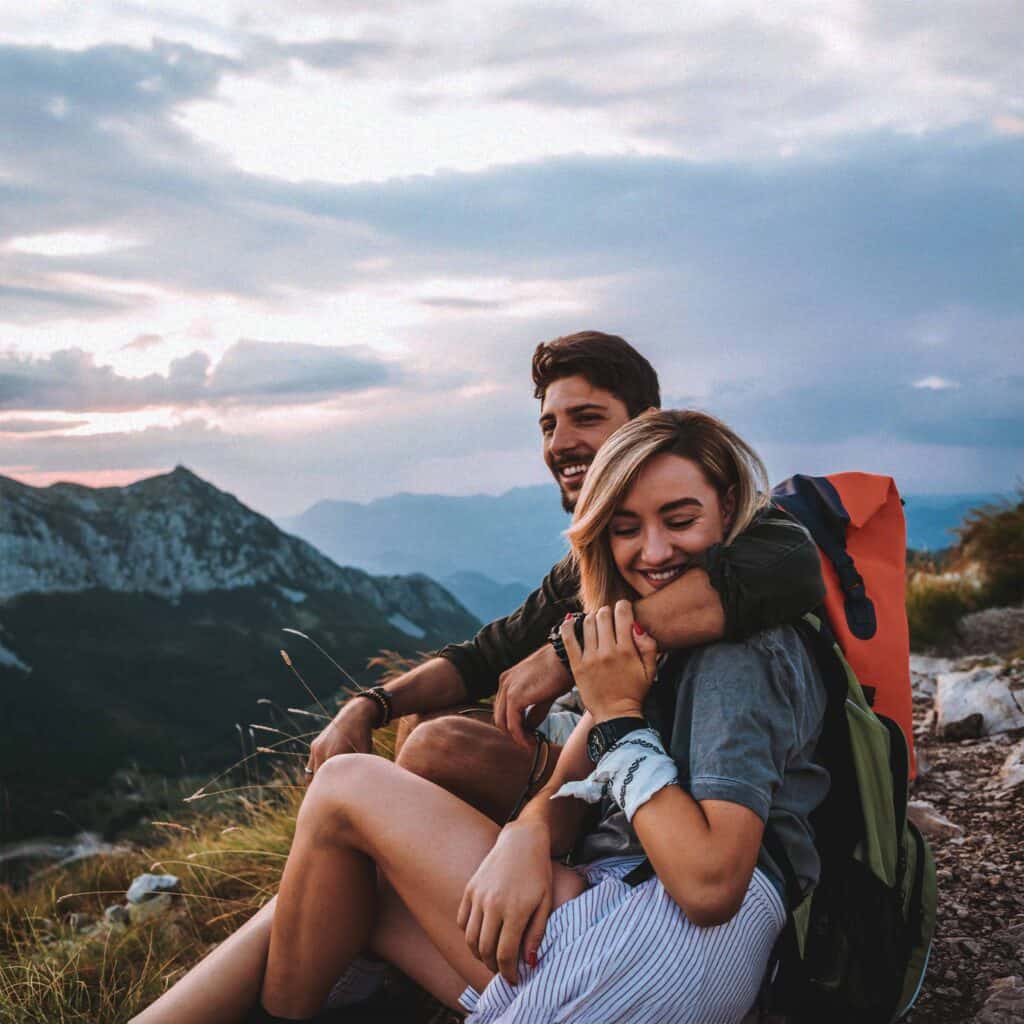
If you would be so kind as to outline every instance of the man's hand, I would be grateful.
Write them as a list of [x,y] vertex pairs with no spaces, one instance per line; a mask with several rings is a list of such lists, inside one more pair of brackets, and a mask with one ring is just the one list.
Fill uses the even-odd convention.
[[331,756],[344,753],[368,753],[372,751],[372,729],[379,713],[376,703],[367,699],[349,699],[330,723],[311,744],[306,774],[314,772]]
[[516,743],[529,750],[533,744],[524,727],[523,714],[532,704],[534,709],[530,716],[530,726],[534,727],[545,717],[553,701],[572,688],[572,679],[549,643],[545,643],[542,647],[516,665],[501,674],[494,709],[494,721],[496,726],[511,736]]
[[518,820],[503,828],[495,845],[468,882],[458,911],[457,922],[465,932],[467,944],[475,956],[512,985],[518,984],[518,966],[520,947],[526,962],[534,966],[553,901],[553,875],[550,854],[550,833],[544,825],[531,820]]

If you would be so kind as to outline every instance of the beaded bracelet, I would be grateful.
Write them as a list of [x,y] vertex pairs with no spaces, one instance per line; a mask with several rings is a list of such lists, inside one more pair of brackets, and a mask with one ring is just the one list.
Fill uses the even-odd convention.
[[381,709],[381,719],[373,728],[380,728],[386,726],[393,718],[393,708],[391,696],[381,685],[369,688],[357,691],[352,697],[362,697],[372,700]]

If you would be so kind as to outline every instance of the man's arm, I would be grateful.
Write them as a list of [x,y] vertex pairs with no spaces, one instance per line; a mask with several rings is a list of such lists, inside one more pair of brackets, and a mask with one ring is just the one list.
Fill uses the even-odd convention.
[[[385,684],[384,688],[391,699],[393,717],[414,713],[424,713],[452,706],[466,701],[466,688],[458,671],[451,662],[443,658],[435,657]],[[372,749],[371,732],[379,719],[380,711],[375,701],[362,698],[348,700],[330,723],[311,744],[307,768],[315,772],[326,759],[337,754],[354,752],[367,753]]]
[[[821,604],[825,596],[818,551],[806,530],[785,512],[770,506],[730,546],[715,545],[705,554],[702,567],[694,567],[675,582],[634,604],[634,616],[663,649],[685,648],[724,639],[741,640],[765,628],[791,621]],[[494,722],[525,746],[528,742],[522,722],[523,711],[533,704],[545,710],[552,699],[570,688],[571,679],[549,646],[541,640],[537,651],[501,674]],[[548,629],[555,623],[545,619]]]
[[451,662],[464,682],[469,698],[476,700],[491,696],[497,691],[501,674],[546,644],[548,632],[569,613],[578,610],[578,576],[570,557],[566,557],[551,569],[538,588],[530,594],[516,611],[481,628],[471,641],[447,646],[438,652],[440,657]]
[[789,622],[821,605],[825,595],[818,550],[806,530],[784,511],[769,507],[730,546],[715,545],[705,554],[704,567],[689,570],[679,580],[634,604],[636,618],[664,649],[683,648],[722,639],[741,640],[763,629]]
[[[436,657],[383,685],[391,699],[393,717],[440,710],[491,695],[496,691],[500,673],[544,645],[551,626],[563,618],[567,610],[575,610],[578,581],[570,560],[566,558],[556,565],[517,611],[482,628],[471,641],[445,646]],[[364,699],[348,701],[311,745],[307,767],[314,771],[329,757],[342,753],[369,752],[372,748],[372,730],[379,717],[379,710],[374,702]],[[571,681],[556,659],[553,669],[564,677],[560,692],[568,691]],[[553,674],[547,671],[543,676],[546,682]]]

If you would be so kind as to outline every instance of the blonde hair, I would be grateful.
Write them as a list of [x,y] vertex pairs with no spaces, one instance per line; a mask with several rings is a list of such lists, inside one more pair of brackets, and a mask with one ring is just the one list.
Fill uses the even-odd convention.
[[681,456],[697,464],[722,503],[730,496],[733,503],[732,520],[723,542],[727,546],[749,525],[759,511],[767,505],[768,479],[764,463],[753,449],[721,421],[708,414],[693,411],[651,410],[622,425],[600,448],[587,473],[567,537],[580,572],[580,595],[584,610],[591,611],[631,595],[612,559],[607,530],[610,521],[643,466],[655,455],[666,453]]

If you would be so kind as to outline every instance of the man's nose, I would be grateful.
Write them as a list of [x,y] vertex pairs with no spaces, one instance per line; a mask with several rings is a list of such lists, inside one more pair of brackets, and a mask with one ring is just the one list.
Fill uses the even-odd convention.
[[571,423],[556,423],[551,436],[550,447],[555,454],[572,450],[578,443],[577,432]]

